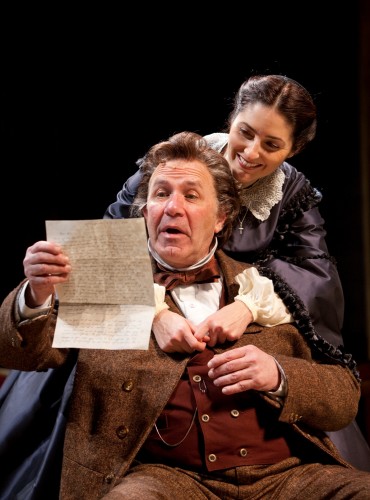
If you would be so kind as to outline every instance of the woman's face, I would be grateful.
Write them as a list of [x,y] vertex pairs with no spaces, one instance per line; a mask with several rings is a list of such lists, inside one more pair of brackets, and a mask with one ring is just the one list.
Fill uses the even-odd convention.
[[250,186],[260,178],[267,176],[276,170],[286,158],[292,156],[293,138],[293,127],[285,121],[284,117],[273,108],[260,103],[256,103],[247,106],[243,111],[238,114],[232,123],[230,128],[228,145],[224,155],[228,162],[234,177],[245,186]]

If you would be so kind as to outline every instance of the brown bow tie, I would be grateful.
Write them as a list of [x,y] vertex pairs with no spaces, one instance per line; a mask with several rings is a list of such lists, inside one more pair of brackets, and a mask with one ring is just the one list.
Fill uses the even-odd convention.
[[[197,269],[188,271],[173,271],[163,270],[163,272],[158,272],[154,273],[154,282],[160,285],[165,286],[166,290],[171,290],[179,285],[187,285],[195,283],[209,283],[218,281],[220,274],[216,259],[213,257],[210,261],[203,266]],[[157,264],[160,269],[164,268],[158,264]]]

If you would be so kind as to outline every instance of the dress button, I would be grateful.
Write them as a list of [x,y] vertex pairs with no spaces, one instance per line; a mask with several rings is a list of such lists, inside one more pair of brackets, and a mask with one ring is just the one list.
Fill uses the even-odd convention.
[[123,425],[121,426],[119,426],[116,430],[116,434],[119,439],[123,439],[127,436],[129,431],[127,427]]
[[235,409],[234,409],[232,410],[231,411],[231,416],[235,418],[239,416],[239,411]]
[[198,383],[202,380],[200,375],[194,375],[193,377],[193,381],[197,383]]
[[205,414],[203,414],[201,418],[203,422],[207,423],[207,421],[208,423],[210,419],[209,415]]
[[215,454],[212,454],[208,455],[208,459],[210,462],[214,462],[218,459],[217,458]]
[[241,457],[246,457],[248,453],[247,449],[243,448],[241,448],[239,452]]
[[134,386],[134,382],[132,380],[128,380],[122,384],[122,387],[123,391],[128,392],[132,391],[132,390]]

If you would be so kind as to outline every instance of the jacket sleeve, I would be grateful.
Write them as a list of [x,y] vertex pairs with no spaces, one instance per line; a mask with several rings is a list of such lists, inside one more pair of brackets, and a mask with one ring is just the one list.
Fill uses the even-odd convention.
[[18,296],[24,281],[5,298],[0,308],[0,322],[1,326],[0,337],[0,365],[6,368],[27,371],[38,371],[56,367],[62,365],[66,360],[69,354],[70,350],[66,349],[57,349],[52,347],[53,340],[57,316],[57,305],[54,301],[48,312],[33,319],[18,321],[16,317],[16,311]]
[[345,427],[356,417],[360,395],[360,382],[356,379],[348,368],[339,365],[316,363],[308,360],[287,356],[277,355],[276,358],[283,368],[287,383],[287,392],[280,416],[280,420],[291,424],[295,423],[304,425],[308,427],[325,431],[334,431]]

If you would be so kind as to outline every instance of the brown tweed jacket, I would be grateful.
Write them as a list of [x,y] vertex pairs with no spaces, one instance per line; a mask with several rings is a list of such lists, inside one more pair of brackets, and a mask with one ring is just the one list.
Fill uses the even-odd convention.
[[[61,499],[99,499],[118,483],[129,467],[170,397],[188,361],[188,354],[167,354],[160,350],[152,334],[148,351],[128,350],[80,350],[65,439],[61,489]],[[312,442],[314,449],[330,463],[338,463],[351,468],[340,456],[324,432],[337,430],[349,424],[356,416],[360,395],[360,385],[354,363],[350,356],[332,350],[315,335],[306,316],[294,311],[299,330],[292,324],[273,327],[262,327],[256,324],[250,325],[241,339],[232,345],[217,346],[217,352],[247,344],[254,344],[276,357],[287,377],[288,391],[283,407],[277,413],[278,403],[261,394],[268,409],[273,407],[280,421],[288,424],[300,435],[299,439]],[[22,370],[40,370],[62,364],[68,355],[68,349],[55,349],[51,347],[57,314],[55,304],[49,314],[17,324],[14,312],[19,286],[8,295],[0,309],[0,366]],[[219,250],[217,256],[224,276],[227,302],[231,303],[239,288],[233,277],[249,266],[231,259]],[[275,289],[289,302],[299,304],[299,299],[291,300],[291,291],[275,282]],[[172,310],[179,312],[169,297],[168,302]]]

